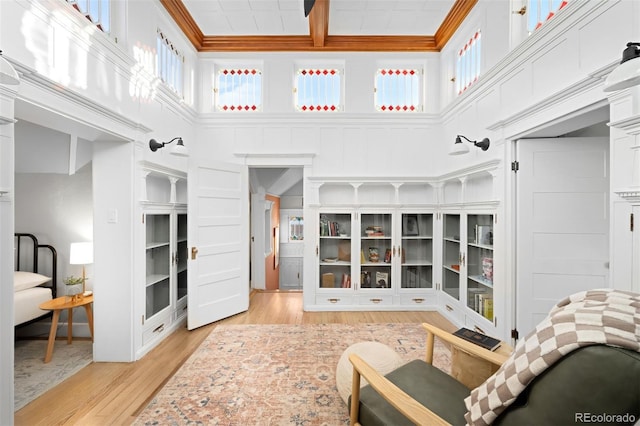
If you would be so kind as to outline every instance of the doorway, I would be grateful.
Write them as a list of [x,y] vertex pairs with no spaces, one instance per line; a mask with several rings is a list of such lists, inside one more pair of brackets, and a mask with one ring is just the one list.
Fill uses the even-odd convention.
[[302,290],[302,270],[304,247],[303,232],[298,228],[292,229],[289,225],[292,220],[298,224],[303,224],[303,167],[268,167],[249,167],[251,225],[251,288],[263,290]]
[[514,256],[514,323],[519,336],[523,337],[539,323],[559,300],[578,291],[609,286],[609,232],[611,219],[609,213],[609,133],[606,120],[557,137],[519,139],[514,142],[514,158],[518,166],[514,178]]

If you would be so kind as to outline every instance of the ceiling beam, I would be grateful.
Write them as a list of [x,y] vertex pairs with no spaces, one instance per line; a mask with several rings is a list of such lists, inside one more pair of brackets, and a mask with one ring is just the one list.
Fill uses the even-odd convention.
[[322,48],[325,44],[326,37],[328,36],[329,12],[330,7],[329,0],[316,0],[308,18],[309,18],[310,35],[313,41],[313,46],[317,48]]

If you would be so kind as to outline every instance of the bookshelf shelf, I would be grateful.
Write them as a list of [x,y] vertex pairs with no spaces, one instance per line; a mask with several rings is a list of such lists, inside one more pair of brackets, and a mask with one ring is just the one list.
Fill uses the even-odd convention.
[[469,276],[469,279],[489,288],[493,288],[493,282],[488,280],[482,276],[480,275],[475,275],[473,276]]

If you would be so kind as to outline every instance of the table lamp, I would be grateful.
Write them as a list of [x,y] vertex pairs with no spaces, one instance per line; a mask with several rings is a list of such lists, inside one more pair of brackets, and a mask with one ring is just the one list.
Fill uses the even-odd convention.
[[87,296],[93,293],[90,291],[86,291],[86,276],[85,265],[93,263],[93,242],[77,242],[75,243],[71,243],[70,250],[70,264],[75,265],[83,265],[82,274],[83,292],[83,296]]

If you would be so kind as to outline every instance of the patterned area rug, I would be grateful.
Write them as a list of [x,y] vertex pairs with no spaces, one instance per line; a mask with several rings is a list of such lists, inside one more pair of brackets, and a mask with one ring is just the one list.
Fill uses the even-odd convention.
[[[341,355],[351,344],[363,341],[378,341],[391,347],[406,361],[424,357],[426,333],[420,324],[317,324],[295,325],[218,325],[199,347],[139,415],[133,425],[178,425],[195,424],[218,425],[348,425],[348,411],[336,388],[335,369]],[[450,364],[448,350],[436,339],[434,365],[447,370]]]
[[93,358],[93,343],[88,340],[74,340],[70,346],[65,340],[56,340],[51,361],[45,365],[43,361],[47,344],[47,340],[19,340],[15,342],[14,369],[14,411],[18,410],[27,404],[92,362]]

